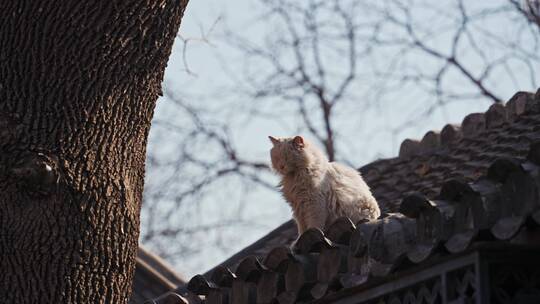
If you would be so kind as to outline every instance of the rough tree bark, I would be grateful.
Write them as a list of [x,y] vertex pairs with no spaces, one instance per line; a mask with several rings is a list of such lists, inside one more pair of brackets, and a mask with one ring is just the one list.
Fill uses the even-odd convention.
[[146,142],[155,103],[159,93],[164,70],[187,0],[114,0],[16,1],[0,0],[0,303],[127,303],[130,294],[139,234],[139,216],[143,184]]

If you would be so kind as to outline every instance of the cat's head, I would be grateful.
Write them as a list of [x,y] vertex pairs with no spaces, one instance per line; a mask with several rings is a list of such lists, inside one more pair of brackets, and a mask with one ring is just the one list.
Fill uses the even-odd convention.
[[273,169],[282,175],[292,174],[299,169],[306,168],[318,158],[324,157],[320,153],[320,152],[301,136],[289,137],[278,137],[268,136],[273,145],[272,149],[270,151],[271,160]]

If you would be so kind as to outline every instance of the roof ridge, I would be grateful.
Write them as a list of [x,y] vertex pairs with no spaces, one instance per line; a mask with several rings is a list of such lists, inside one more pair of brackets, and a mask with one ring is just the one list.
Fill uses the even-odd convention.
[[471,113],[464,117],[461,124],[446,124],[440,131],[436,130],[428,130],[420,140],[407,138],[400,145],[398,156],[393,159],[406,158],[418,155],[431,153],[440,148],[447,147],[454,144],[463,138],[467,138],[476,135],[482,131],[488,129],[498,126],[506,122],[513,122],[524,114],[537,109],[540,102],[540,88],[536,93],[520,91],[513,95],[505,104],[499,103],[493,103],[485,113]]
[[137,264],[141,266],[141,268],[152,273],[157,277],[163,280],[165,284],[175,287],[179,285],[184,284],[187,280],[179,273],[175,271],[173,267],[169,264],[162,258],[149,250],[144,246],[140,245],[138,248],[137,258],[136,260]]

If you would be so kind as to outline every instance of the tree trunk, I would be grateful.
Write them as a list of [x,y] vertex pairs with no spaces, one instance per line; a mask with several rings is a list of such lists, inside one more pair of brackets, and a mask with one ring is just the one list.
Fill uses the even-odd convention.
[[0,303],[127,303],[130,294],[139,234],[139,217],[142,194],[147,136],[167,60],[188,0],[110,0],[18,1],[0,0]]

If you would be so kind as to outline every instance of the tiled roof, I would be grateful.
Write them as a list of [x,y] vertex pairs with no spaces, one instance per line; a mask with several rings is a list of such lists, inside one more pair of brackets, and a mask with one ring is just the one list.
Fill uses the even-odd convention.
[[301,235],[292,252],[287,245],[295,238],[296,232],[291,221],[285,224],[203,276],[195,276],[188,284],[190,302],[200,300],[194,295],[204,295],[206,303],[226,303],[222,300],[230,297],[232,303],[289,303],[319,299],[343,289],[364,284],[372,278],[383,277],[407,267],[421,263],[441,255],[450,255],[468,250],[474,242],[481,240],[500,242],[524,242],[528,240],[528,231],[540,225],[540,90],[536,95],[529,93],[518,93],[505,105],[493,105],[486,113],[468,115],[459,127],[448,125],[440,132],[428,132],[421,141],[406,140],[402,144],[399,157],[376,161],[360,169],[385,213],[379,220],[353,224],[347,219],[340,219],[324,232],[314,228]]
[[133,284],[132,288],[133,292],[129,302],[131,304],[139,304],[150,298],[154,298],[174,289],[181,285],[185,284],[186,281],[173,271],[171,267],[166,264],[161,258],[141,246],[138,248],[138,255],[136,261],[136,266]]
[[531,142],[540,139],[540,117],[538,113],[538,92],[536,96],[532,93],[520,92],[513,96],[504,107],[502,104],[493,104],[486,113],[472,113],[465,117],[460,126],[447,124],[440,132],[428,131],[421,141],[407,139],[401,144],[399,157],[376,161],[365,166],[360,169],[365,180],[370,185],[374,195],[386,212],[394,212],[398,210],[400,201],[405,194],[412,192],[421,192],[430,197],[434,197],[439,192],[444,180],[455,179],[466,181],[472,181],[484,174],[491,163],[498,158],[521,158],[525,157]]

